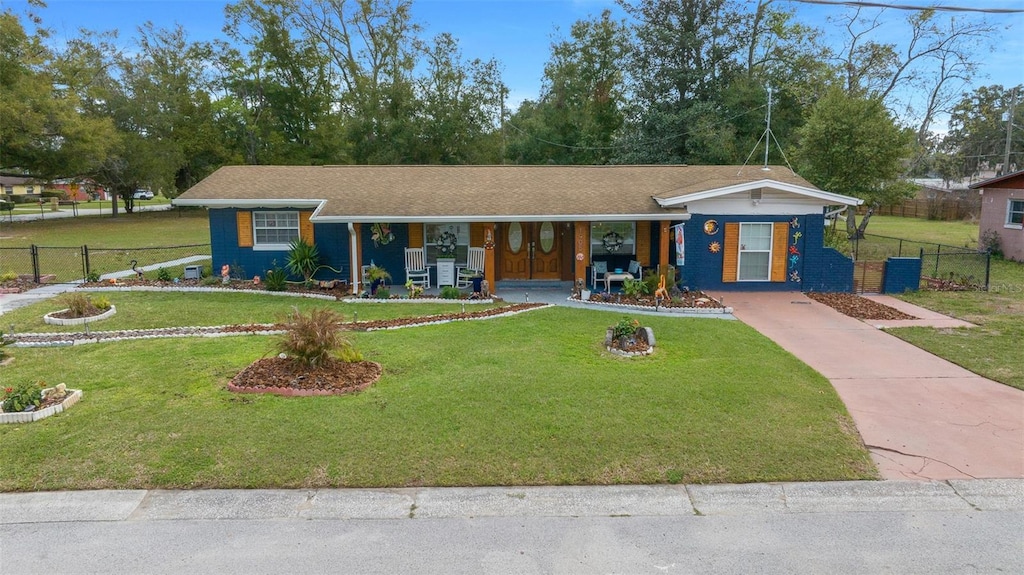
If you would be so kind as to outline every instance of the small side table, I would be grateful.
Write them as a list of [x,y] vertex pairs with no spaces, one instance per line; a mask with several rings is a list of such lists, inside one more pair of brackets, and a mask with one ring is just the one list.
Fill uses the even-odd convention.
[[612,281],[623,282],[628,279],[630,280],[635,279],[631,273],[625,272],[627,273],[606,273],[604,277],[605,286],[607,292],[610,292],[610,286]]
[[438,286],[454,286],[456,277],[455,274],[455,259],[437,259],[437,276]]

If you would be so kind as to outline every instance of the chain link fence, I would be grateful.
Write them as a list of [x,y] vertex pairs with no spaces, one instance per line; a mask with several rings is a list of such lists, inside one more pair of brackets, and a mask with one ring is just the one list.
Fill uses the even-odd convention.
[[988,290],[991,254],[987,251],[980,251],[976,249],[869,234],[865,234],[865,238],[852,241],[853,258],[858,262],[883,261],[891,257],[914,257],[922,259],[921,286],[935,289],[958,290]]
[[141,271],[155,277],[155,273],[162,267],[172,277],[182,277],[185,265],[203,264],[210,258],[210,244],[193,244],[189,245],[143,248],[92,248],[88,246],[68,247],[33,246],[19,248],[5,247],[0,248],[0,274],[13,273],[39,283],[72,283],[88,279],[103,279],[129,276]]

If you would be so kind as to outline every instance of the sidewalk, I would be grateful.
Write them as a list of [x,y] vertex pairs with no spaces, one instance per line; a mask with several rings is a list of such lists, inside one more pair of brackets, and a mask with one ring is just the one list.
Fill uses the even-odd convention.
[[[884,479],[1024,478],[1024,392],[979,376],[882,331],[870,324],[844,315],[799,293],[723,293],[737,318],[765,335],[828,378],[845,404]],[[950,326],[949,318],[934,318],[933,312],[901,303],[900,308],[925,320],[915,324]],[[895,307],[895,299],[881,296],[872,299]]]

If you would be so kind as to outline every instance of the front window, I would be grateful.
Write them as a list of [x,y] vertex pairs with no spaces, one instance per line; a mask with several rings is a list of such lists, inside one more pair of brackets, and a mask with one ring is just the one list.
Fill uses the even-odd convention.
[[1009,202],[1007,220],[1007,225],[1020,226],[1024,225],[1024,200],[1010,200]]
[[253,213],[254,248],[273,249],[288,249],[292,241],[300,237],[298,212],[258,212]]
[[738,252],[739,262],[738,281],[769,281],[773,224],[769,223],[741,223],[739,240],[740,244]]
[[596,256],[619,255],[634,255],[636,251],[636,227],[634,222],[592,222],[590,231],[591,245],[591,255]]
[[455,257],[456,261],[465,262],[468,256],[468,249],[470,242],[470,227],[468,223],[446,223],[442,224],[428,224],[424,226],[426,254],[428,264],[435,264],[439,256]]

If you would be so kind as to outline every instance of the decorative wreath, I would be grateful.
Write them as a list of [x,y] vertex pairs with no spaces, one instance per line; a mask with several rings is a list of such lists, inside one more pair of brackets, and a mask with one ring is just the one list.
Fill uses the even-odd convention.
[[455,234],[450,231],[446,231],[436,238],[435,244],[440,256],[449,256],[453,257],[456,255],[457,237]]
[[605,234],[602,238],[602,245],[607,252],[612,253],[619,251],[623,245],[623,237],[615,231],[612,231]]

